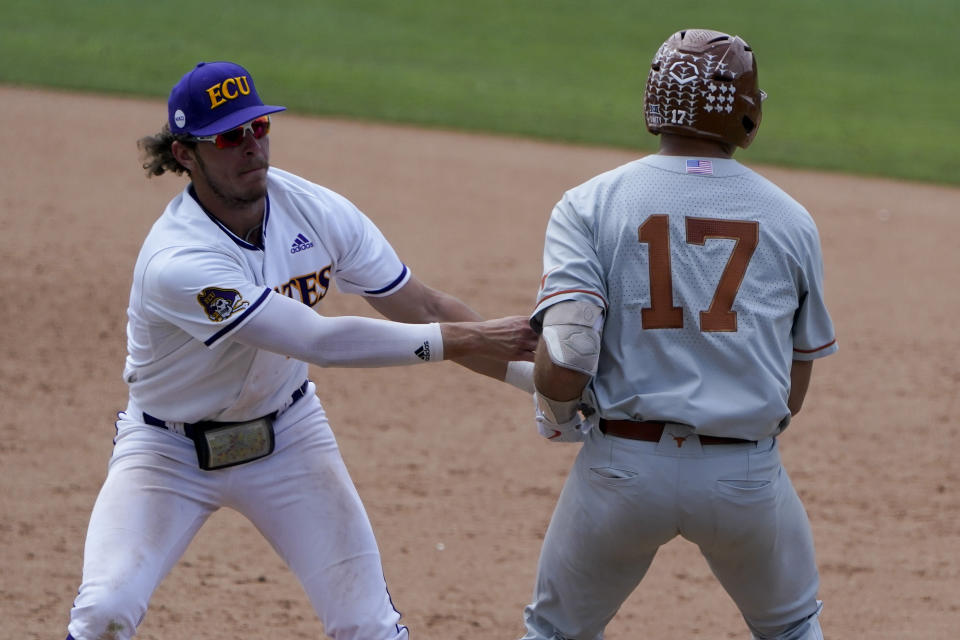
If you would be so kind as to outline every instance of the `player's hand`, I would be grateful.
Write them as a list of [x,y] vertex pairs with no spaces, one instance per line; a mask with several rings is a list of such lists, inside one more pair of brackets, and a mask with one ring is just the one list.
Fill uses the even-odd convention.
[[538,431],[541,436],[554,442],[582,442],[585,438],[585,424],[579,411],[574,412],[573,417],[564,422],[554,422],[542,409],[535,393],[534,398],[535,418]]
[[527,316],[511,316],[483,321],[471,322],[441,323],[444,359],[448,360],[472,356],[479,356],[504,361],[532,361],[539,337],[531,328]]

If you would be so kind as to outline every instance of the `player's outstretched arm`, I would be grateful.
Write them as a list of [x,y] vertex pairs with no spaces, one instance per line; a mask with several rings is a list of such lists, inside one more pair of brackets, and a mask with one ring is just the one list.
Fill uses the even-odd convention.
[[512,361],[532,361],[537,338],[525,316],[511,316],[502,318],[475,322],[459,322],[439,323],[443,339],[444,359],[462,362],[466,359],[476,357],[498,361],[503,364]]
[[260,311],[235,331],[232,338],[239,342],[324,367],[375,367],[405,365],[472,356],[480,356],[504,361],[531,360],[536,337],[522,316],[484,321],[460,323],[403,323],[363,317],[323,317],[299,302],[272,292]]
[[[401,289],[389,296],[365,298],[369,304],[386,318],[399,322],[413,323],[434,322],[470,322],[481,321],[482,317],[465,303],[451,295],[428,286],[413,276]],[[532,366],[520,364],[524,361],[531,361],[531,354],[527,354],[522,358],[517,358],[515,362],[509,365],[502,360],[478,355],[467,355],[448,358],[469,369],[498,380],[503,380],[529,392],[533,393]],[[531,352],[535,347],[536,339],[531,331]]]

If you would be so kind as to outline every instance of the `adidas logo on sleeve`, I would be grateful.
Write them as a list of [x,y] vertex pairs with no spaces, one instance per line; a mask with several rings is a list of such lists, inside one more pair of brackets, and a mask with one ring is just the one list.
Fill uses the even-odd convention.
[[422,346],[421,346],[415,350],[415,355],[422,360],[427,361],[431,361],[431,355],[429,342],[425,341]]
[[298,233],[291,246],[290,253],[294,254],[314,247],[314,243],[307,238],[302,233]]

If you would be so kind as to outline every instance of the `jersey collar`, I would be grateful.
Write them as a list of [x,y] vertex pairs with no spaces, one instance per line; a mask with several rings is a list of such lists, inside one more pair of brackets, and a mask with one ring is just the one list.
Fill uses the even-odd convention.
[[[641,159],[640,162],[673,173],[711,177],[726,177],[747,173],[749,169],[732,158],[725,158],[701,156],[670,156],[658,154],[650,154]],[[708,161],[704,167],[709,167],[709,172],[698,169],[694,171],[689,168],[688,162]]]
[[[212,221],[235,243],[242,248],[249,250],[262,251],[261,247],[246,241],[235,234],[203,206],[196,193],[192,182],[188,187],[188,193],[201,209],[208,217]],[[269,193],[265,197],[265,205],[264,216],[261,228],[261,241],[265,246],[270,209]]]

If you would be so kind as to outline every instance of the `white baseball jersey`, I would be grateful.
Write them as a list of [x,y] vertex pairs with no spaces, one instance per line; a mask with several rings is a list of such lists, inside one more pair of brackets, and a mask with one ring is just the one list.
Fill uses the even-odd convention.
[[699,433],[755,440],[775,435],[787,426],[791,361],[820,358],[837,350],[833,326],[824,303],[821,252],[817,228],[805,209],[775,185],[733,159],[651,155],[600,175],[567,192],[553,210],[546,233],[543,280],[533,318],[535,325],[549,306],[567,298],[591,302],[608,310],[604,321],[601,359],[590,388],[600,416],[608,419],[655,420],[690,425]]
[[189,422],[204,420],[245,420],[270,413],[280,408],[307,377],[307,363],[224,339],[256,314],[272,290],[316,308],[333,282],[344,292],[373,296],[392,294],[409,280],[409,271],[374,224],[349,201],[334,192],[282,170],[271,168],[268,174],[267,202],[262,231],[263,249],[240,239],[201,207],[188,188],[171,201],[146,238],[135,268],[128,311],[128,355],[123,376],[130,386],[131,405],[163,420]]

